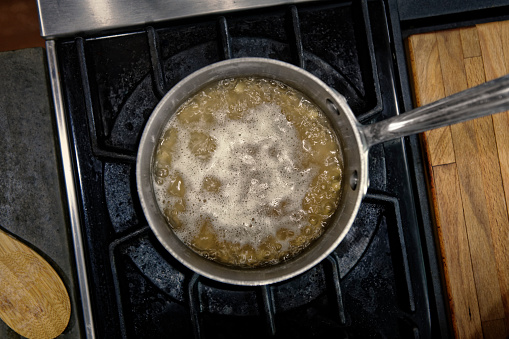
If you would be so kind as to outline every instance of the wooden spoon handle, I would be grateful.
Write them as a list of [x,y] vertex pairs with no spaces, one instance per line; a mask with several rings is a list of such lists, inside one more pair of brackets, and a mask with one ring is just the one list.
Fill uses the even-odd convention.
[[48,262],[33,250],[0,229],[0,318],[10,327],[19,334],[28,338],[54,338],[62,333],[67,326],[70,316],[71,308],[68,293],[62,281],[57,273]]

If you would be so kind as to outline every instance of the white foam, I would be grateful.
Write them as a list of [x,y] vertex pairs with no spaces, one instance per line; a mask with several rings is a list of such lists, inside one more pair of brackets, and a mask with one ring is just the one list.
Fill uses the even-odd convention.
[[[203,218],[207,217],[211,220],[219,241],[234,239],[242,244],[258,245],[269,235],[275,236],[277,229],[284,227],[295,230],[306,224],[307,219],[294,217],[302,214],[302,202],[316,173],[313,169],[305,169],[300,166],[300,158],[303,151],[302,143],[295,128],[286,119],[278,105],[263,103],[252,109],[240,120],[229,120],[222,111],[215,112],[216,122],[213,130],[199,130],[210,135],[216,143],[216,147],[210,158],[201,161],[188,148],[191,132],[188,127],[179,123],[178,119],[171,120],[167,125],[177,128],[179,137],[172,160],[170,172],[178,172],[182,177],[186,192],[185,198],[187,207],[185,212],[179,214],[179,219],[184,226],[175,231],[184,242],[190,242],[198,234]],[[169,200],[172,205],[179,199],[167,195],[168,179],[161,185],[154,185],[161,209],[165,208],[164,200]],[[203,191],[203,182],[206,177],[213,177],[220,180],[221,186],[218,193]],[[285,202],[284,214],[272,215],[266,211],[275,208]]]

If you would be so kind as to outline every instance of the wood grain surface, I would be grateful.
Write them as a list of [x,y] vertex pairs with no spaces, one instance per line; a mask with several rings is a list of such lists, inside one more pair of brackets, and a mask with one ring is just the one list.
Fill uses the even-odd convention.
[[0,229],[0,317],[10,327],[24,337],[41,339],[46,338],[54,338],[62,333],[67,326],[70,316],[71,309],[69,297],[62,281],[56,272],[47,261],[34,251]]
[[[428,165],[429,187],[437,236],[439,244],[451,320],[455,336],[459,338],[509,338],[509,217],[507,208],[509,201],[509,113],[505,112],[491,116],[424,133],[421,138]],[[509,73],[509,22],[494,22],[471,27],[413,35],[407,39],[408,55],[415,105],[420,106],[457,92]]]

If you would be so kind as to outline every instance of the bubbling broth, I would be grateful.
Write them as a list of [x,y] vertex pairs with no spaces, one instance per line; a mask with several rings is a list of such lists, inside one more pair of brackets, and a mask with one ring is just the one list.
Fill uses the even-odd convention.
[[153,169],[153,185],[159,207],[175,233],[185,244],[204,257],[224,264],[245,267],[255,267],[275,264],[295,256],[322,234],[337,206],[340,197],[343,166],[341,148],[329,122],[322,111],[298,91],[278,81],[255,77],[226,79],[211,84],[186,101],[171,118],[165,127],[154,156]]

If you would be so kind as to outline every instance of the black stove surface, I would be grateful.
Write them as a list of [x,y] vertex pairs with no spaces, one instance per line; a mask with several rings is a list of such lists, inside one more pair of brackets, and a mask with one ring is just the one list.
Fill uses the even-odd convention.
[[57,46],[66,111],[73,144],[75,170],[80,196],[81,215],[96,333],[99,338],[154,338],[174,336],[181,338],[258,338],[262,337],[293,338],[327,337],[342,338],[424,338],[432,336],[432,312],[429,300],[419,227],[405,147],[401,139],[373,147],[369,154],[370,187],[352,229],[334,252],[321,263],[307,272],[288,281],[261,287],[241,287],[218,283],[197,275],[177,262],[159,243],[147,225],[137,196],[134,170],[137,148],[145,122],[163,95],[180,80],[197,69],[224,59],[248,56],[266,57],[293,63],[316,75],[346,97],[356,116],[363,123],[371,123],[398,114],[397,80],[394,75],[391,41],[385,1],[324,2],[287,6],[177,21],[130,31],[58,41]]

